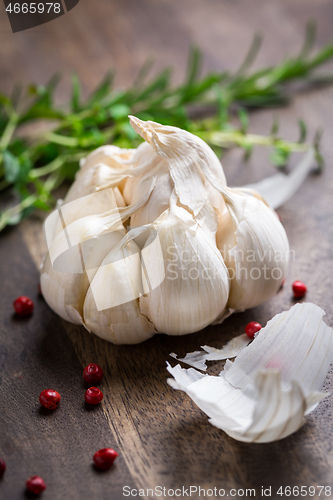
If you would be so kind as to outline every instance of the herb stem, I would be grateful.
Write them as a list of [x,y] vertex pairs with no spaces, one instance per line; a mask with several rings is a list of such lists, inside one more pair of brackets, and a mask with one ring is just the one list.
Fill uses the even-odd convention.
[[44,176],[59,169],[62,165],[63,166],[66,161],[66,157],[60,156],[57,157],[57,158],[48,164],[43,167],[32,169],[29,174],[29,177],[31,180],[40,177]]
[[244,134],[243,132],[235,130],[230,132],[226,131],[202,132],[196,132],[200,137],[207,142],[213,145],[221,147],[228,147],[233,145],[242,146],[246,144],[256,146],[254,145],[270,147],[283,147],[294,152],[304,152],[310,149],[310,144],[303,144],[283,141],[283,140],[270,136],[266,136],[254,134]]
[[8,146],[15,131],[18,122],[19,116],[14,112],[12,112],[10,116],[9,120],[3,133],[0,142],[0,151],[4,151]]

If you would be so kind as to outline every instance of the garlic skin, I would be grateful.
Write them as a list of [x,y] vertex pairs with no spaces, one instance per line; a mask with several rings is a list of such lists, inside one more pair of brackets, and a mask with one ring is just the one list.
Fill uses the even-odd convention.
[[333,330],[323,322],[324,311],[313,303],[295,304],[289,311],[282,312],[269,321],[250,345],[244,348],[233,363],[228,360],[219,376],[204,375],[192,368],[183,370],[179,365],[172,368],[168,363],[168,370],[173,378],[167,380],[171,387],[186,392],[199,407],[203,411],[208,415],[211,424],[221,429],[234,439],[245,442],[266,443],[282,439],[297,431],[305,423],[305,418],[327,394],[318,392],[321,388],[333,358]]
[[[46,221],[45,232],[49,251],[43,263],[41,281],[42,292],[50,307],[66,320],[83,325],[90,331],[105,339],[117,344],[142,342],[156,333],[175,335],[188,334],[223,321],[230,313],[260,304],[275,294],[286,275],[289,247],[285,232],[276,215],[252,189],[228,189],[222,167],[216,155],[204,141],[184,130],[130,117],[131,126],[146,140],[135,150],[126,150],[113,146],[104,146],[91,153],[81,164],[75,180],[64,201]],[[240,265],[246,268],[247,277],[237,270]],[[248,261],[243,259],[251,251],[255,258]],[[259,271],[260,277],[253,276],[253,270]]]
[[[157,177],[156,191],[143,214],[137,214],[133,218],[132,225],[139,225],[155,221],[150,216],[161,215],[169,202],[173,189],[178,197],[178,205],[183,207],[190,211],[198,222],[210,227],[212,231],[216,233],[219,212],[224,206],[224,201],[222,196],[206,178],[201,169],[202,162],[209,171],[218,181],[222,186],[226,186],[226,179],[220,162],[215,154],[204,141],[190,133],[176,127],[164,126],[151,121],[145,122],[130,115],[130,122],[135,131],[145,139],[146,143],[138,148],[141,162],[149,167],[137,183],[132,183],[132,196],[138,196],[136,191],[140,189],[140,184],[145,182],[147,177],[153,175]],[[136,154],[132,157],[136,161]],[[153,205],[153,199],[157,201]]]
[[178,361],[180,361],[199,370],[206,371],[207,369],[206,361],[216,361],[230,359],[235,357],[252,341],[246,334],[242,334],[233,338],[220,349],[212,347],[206,345],[201,347],[204,351],[196,351],[191,353],[187,353],[184,358],[178,358],[174,352],[169,355]]

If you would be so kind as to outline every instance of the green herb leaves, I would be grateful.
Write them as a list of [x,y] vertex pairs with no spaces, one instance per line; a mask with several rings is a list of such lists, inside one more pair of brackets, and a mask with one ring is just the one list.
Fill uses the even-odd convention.
[[[57,74],[44,86],[33,84],[24,89],[17,85],[9,96],[0,93],[0,200],[1,204],[0,221],[0,230],[13,221],[20,221],[33,206],[47,211],[53,202],[52,191],[66,179],[73,179],[79,160],[92,150],[106,143],[112,143],[121,147],[136,147],[140,141],[128,122],[128,115],[133,114],[144,120],[151,120],[185,129],[203,138],[220,153],[221,148],[236,146],[244,149],[245,157],[249,158],[255,146],[266,146],[272,149],[271,162],[278,167],[285,166],[292,151],[306,151],[309,147],[305,142],[307,129],[303,121],[299,122],[300,134],[299,143],[290,143],[278,137],[278,122],[274,122],[271,133],[266,136],[250,135],[249,115],[245,108],[275,106],[287,103],[291,95],[288,84],[297,81],[307,84],[333,81],[332,75],[317,75],[314,70],[333,57],[333,45],[329,44],[312,55],[311,51],[315,40],[315,25],[310,23],[307,28],[304,44],[298,56],[285,59],[280,64],[251,73],[249,69],[260,49],[261,37],[255,36],[248,52],[238,71],[233,74],[227,71],[201,76],[202,54],[198,48],[192,48],[184,82],[178,86],[172,86],[172,71],[169,67],[149,78],[153,60],[148,58],[131,87],[125,90],[113,89],[114,72],[110,72],[87,99],[82,98],[80,81],[77,75],[72,75],[72,87],[70,99],[66,106],[56,104],[54,93],[60,78]],[[15,206],[4,206],[2,194],[9,189],[13,190],[20,203]],[[319,147],[320,134],[316,134],[314,146],[319,167],[323,165]],[[41,122],[40,132],[32,134],[26,130],[35,128],[37,122]],[[240,125],[235,127],[231,119],[236,110]]]

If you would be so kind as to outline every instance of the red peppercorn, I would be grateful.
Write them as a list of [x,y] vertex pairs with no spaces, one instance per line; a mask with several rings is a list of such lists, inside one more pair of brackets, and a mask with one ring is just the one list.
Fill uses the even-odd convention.
[[25,296],[20,296],[13,302],[13,306],[16,313],[21,316],[28,315],[29,315],[33,312],[34,306],[34,305],[31,299]]
[[103,378],[103,372],[102,368],[98,365],[94,363],[90,363],[90,364],[86,366],[83,372],[83,376],[85,381],[89,383],[95,384],[100,382]]
[[53,410],[56,409],[61,399],[61,398],[60,394],[56,391],[49,389],[45,390],[44,390],[40,393],[39,400],[40,402],[45,408]]
[[4,460],[0,458],[0,478],[2,477],[6,469],[6,464]]
[[97,467],[104,470],[110,469],[114,461],[119,455],[116,451],[111,448],[104,448],[99,450],[94,454],[93,459],[94,462]]
[[255,321],[248,323],[245,328],[245,332],[247,336],[251,339],[253,339],[256,337],[256,333],[260,331],[262,327],[258,322],[253,322]]
[[28,491],[35,494],[39,494],[43,492],[46,488],[46,485],[44,481],[41,477],[37,476],[31,476],[26,482],[26,486]]
[[306,286],[303,282],[299,281],[295,281],[292,286],[293,291],[295,299],[296,298],[301,298],[305,295],[307,291],[307,287]]
[[103,393],[96,387],[92,387],[88,389],[87,390],[85,394],[85,401],[90,404],[98,404],[102,401],[103,397]]

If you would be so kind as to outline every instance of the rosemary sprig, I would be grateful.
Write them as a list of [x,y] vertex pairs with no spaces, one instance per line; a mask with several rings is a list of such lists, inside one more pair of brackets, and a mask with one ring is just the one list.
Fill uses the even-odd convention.
[[[108,142],[123,147],[136,147],[140,140],[129,125],[127,115],[133,114],[145,120],[149,119],[186,129],[200,136],[215,148],[223,148],[235,146],[243,148],[248,159],[255,145],[272,148],[271,162],[279,167],[285,165],[292,152],[305,151],[311,146],[304,142],[306,137],[306,125],[300,120],[300,140],[297,144],[278,137],[278,125],[275,121],[268,136],[260,136],[248,133],[249,117],[246,109],[287,104],[292,95],[289,86],[291,82],[301,82],[308,85],[333,82],[333,75],[319,75],[315,70],[333,57],[333,45],[329,44],[312,54],[315,37],[315,25],[309,22],[302,50],[297,56],[283,60],[280,64],[251,73],[249,69],[257,54],[261,44],[261,37],[255,36],[248,52],[238,71],[233,74],[227,71],[211,73],[201,77],[202,55],[198,48],[191,49],[185,81],[176,87],[171,84],[172,71],[169,67],[149,79],[152,62],[149,58],[131,87],[125,90],[113,89],[113,73],[109,73],[88,99],[82,101],[80,83],[76,74],[72,78],[72,95],[68,104],[61,106],[55,104],[54,94],[60,77],[56,74],[46,86],[33,85],[23,88],[16,86],[11,95],[0,94],[0,196],[4,196],[11,189],[19,200],[18,204],[0,213],[0,231],[7,225],[17,224],[35,208],[49,211],[54,202],[52,192],[66,179],[72,180],[78,167],[78,161],[92,150]],[[33,124],[39,120],[51,123],[52,129],[46,125],[44,131],[32,137],[22,133],[22,125]],[[318,164],[322,166],[319,144],[320,134],[315,137],[315,147]],[[239,126],[235,127],[230,123],[235,111],[239,113]]]

